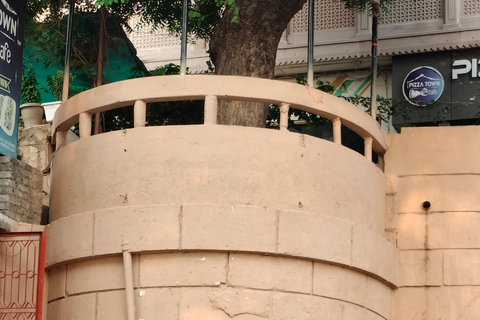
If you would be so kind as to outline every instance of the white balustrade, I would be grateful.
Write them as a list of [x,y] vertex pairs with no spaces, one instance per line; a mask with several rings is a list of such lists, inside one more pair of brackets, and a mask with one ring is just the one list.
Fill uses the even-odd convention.
[[204,125],[217,125],[217,110],[218,100],[231,100],[248,101],[280,105],[280,130],[284,131],[288,130],[288,112],[289,108],[299,109],[331,120],[333,125],[333,139],[335,143],[341,144],[341,126],[344,125],[352,130],[365,139],[365,156],[371,160],[372,156],[372,150],[381,155],[387,150],[386,135],[377,125],[375,119],[352,104],[340,98],[335,97],[322,91],[297,84],[274,80],[246,77],[207,75],[190,75],[186,76],[162,76],[132,79],[104,85],[81,93],[69,99],[57,110],[52,124],[53,135],[57,148],[61,147],[62,134],[79,121],[80,139],[91,137],[92,123],[92,115],[122,107],[134,105],[134,128],[144,127],[146,122],[146,107],[149,102],[196,100],[205,99]]

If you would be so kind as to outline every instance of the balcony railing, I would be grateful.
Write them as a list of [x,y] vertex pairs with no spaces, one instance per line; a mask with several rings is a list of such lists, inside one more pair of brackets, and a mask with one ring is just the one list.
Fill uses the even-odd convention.
[[281,130],[288,130],[288,108],[299,109],[331,120],[333,124],[333,139],[335,143],[341,144],[341,125],[348,127],[364,139],[365,143],[365,156],[371,160],[372,150],[379,154],[384,154],[387,148],[385,133],[381,130],[374,119],[363,111],[344,100],[318,90],[301,85],[280,81],[246,77],[206,75],[190,75],[186,76],[161,76],[133,79],[109,84],[83,92],[69,99],[57,110],[53,122],[53,131],[57,149],[61,147],[66,133],[74,124],[79,123],[80,139],[91,136],[92,128],[92,115],[122,107],[133,106],[134,110],[134,128],[146,126],[146,104],[152,102],[195,100],[205,100],[204,125],[217,125],[217,106],[218,100],[232,100],[256,102],[280,105],[281,110],[279,122]]

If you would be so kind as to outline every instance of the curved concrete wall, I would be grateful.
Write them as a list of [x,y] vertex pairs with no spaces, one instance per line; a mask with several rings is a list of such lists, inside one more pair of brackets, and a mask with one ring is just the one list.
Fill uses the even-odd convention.
[[[389,319],[391,304],[391,289],[380,281],[364,274],[344,268],[323,263],[297,259],[240,253],[208,252],[184,252],[176,253],[136,254],[134,261],[134,281],[137,319],[222,319],[301,319],[376,320]],[[50,274],[48,319],[67,319],[71,320],[96,319],[127,319],[123,302],[125,298],[122,261],[121,257],[107,257],[99,259],[74,262],[52,268]]]
[[56,154],[53,165],[51,216],[52,221],[83,212],[114,207],[165,204],[205,203],[255,205],[264,207],[317,212],[354,222],[381,233],[384,229],[385,188],[384,175],[375,165],[351,150],[317,138],[285,132],[253,128],[218,126],[183,126],[179,127],[156,127],[140,128],[108,133],[83,139],[63,148]]
[[135,258],[134,268],[138,319],[158,319],[155,315],[165,307],[166,319],[226,319],[232,317],[240,319],[315,319],[318,312],[329,314],[329,319],[390,319],[391,284],[396,282],[396,251],[384,236],[385,202],[385,178],[380,170],[360,154],[330,142],[303,135],[264,129],[220,126],[184,126],[139,128],[89,137],[60,149],[54,159],[52,176],[51,223],[47,231],[47,265],[50,271],[49,319],[85,319],[74,310],[87,305],[85,311],[93,314],[89,319],[125,319],[123,308],[112,308],[109,298],[123,299],[124,287],[121,258],[121,239],[126,239]]

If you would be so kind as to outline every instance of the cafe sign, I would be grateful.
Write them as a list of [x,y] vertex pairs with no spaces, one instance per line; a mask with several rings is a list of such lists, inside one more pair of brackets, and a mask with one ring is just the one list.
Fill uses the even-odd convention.
[[439,71],[432,67],[426,66],[422,66],[414,69],[409,72],[404,79],[402,89],[405,99],[411,104],[417,106],[424,107],[437,101],[442,95],[444,88],[444,80],[442,75]]
[[16,158],[17,154],[18,127],[19,109],[21,86],[23,51],[24,18],[25,12],[25,0],[1,0],[0,3],[0,154]]

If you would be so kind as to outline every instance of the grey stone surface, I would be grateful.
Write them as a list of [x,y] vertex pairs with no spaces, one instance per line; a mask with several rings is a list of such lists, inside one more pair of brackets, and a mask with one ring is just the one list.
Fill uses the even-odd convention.
[[42,212],[42,192],[43,176],[41,171],[19,160],[8,157],[0,157],[0,214],[18,222],[22,222],[36,224],[40,224]]

